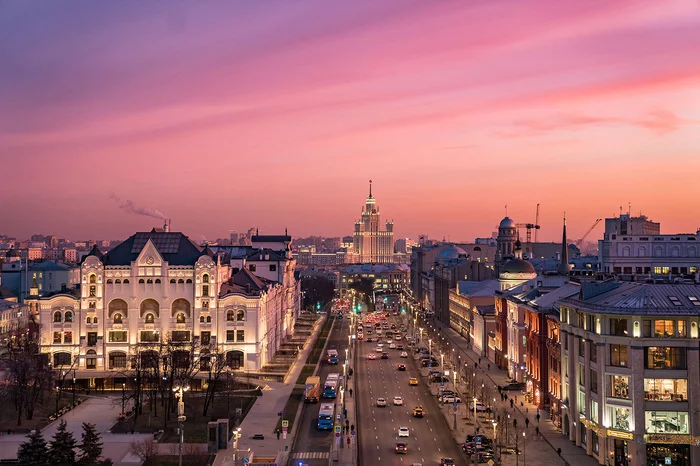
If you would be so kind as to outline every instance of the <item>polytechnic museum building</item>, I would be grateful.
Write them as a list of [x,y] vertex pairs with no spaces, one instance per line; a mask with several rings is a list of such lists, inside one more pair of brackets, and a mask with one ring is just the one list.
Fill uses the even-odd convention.
[[700,323],[700,285],[686,282],[670,284],[607,281],[582,283],[579,294],[562,300],[560,304],[562,402],[562,432],[601,464],[639,466],[670,464],[680,466],[700,465],[700,359],[698,327]]
[[50,354],[49,362],[56,368],[76,372],[77,379],[89,379],[92,387],[130,368],[140,353],[165,342],[191,346],[197,357],[210,352],[225,355],[228,368],[232,370],[258,371],[272,358],[282,342],[291,334],[299,307],[299,284],[294,278],[295,263],[291,253],[289,236],[254,236],[253,244],[235,259],[222,251],[215,253],[207,247],[202,250],[183,234],[155,229],[150,232],[136,233],[104,255],[95,247],[80,265],[80,285],[78,293],[59,293],[27,301],[38,314],[41,325],[41,351]]

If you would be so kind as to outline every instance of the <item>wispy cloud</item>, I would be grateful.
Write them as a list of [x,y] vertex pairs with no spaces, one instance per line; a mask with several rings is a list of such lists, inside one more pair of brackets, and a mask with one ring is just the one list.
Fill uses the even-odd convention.
[[135,215],[146,216],[158,219],[166,219],[165,215],[156,209],[151,208],[147,207],[140,207],[135,204],[132,200],[122,200],[112,192],[109,197],[112,200],[118,205],[119,209],[123,210],[127,213]]

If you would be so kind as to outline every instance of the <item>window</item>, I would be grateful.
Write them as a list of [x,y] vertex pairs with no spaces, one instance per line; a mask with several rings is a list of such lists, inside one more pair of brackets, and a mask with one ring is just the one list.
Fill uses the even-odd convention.
[[89,297],[96,297],[96,286],[90,286],[89,289]]
[[113,352],[109,354],[109,369],[122,368],[126,368],[126,354],[122,352]]
[[127,331],[110,331],[109,334],[109,342],[121,343],[126,342],[127,342]]
[[200,361],[200,371],[210,371],[211,369],[211,355],[207,353],[203,353],[205,354],[200,354],[199,363]]
[[205,283],[209,283],[209,276],[208,274],[204,274],[202,277],[202,282]]
[[585,386],[585,366],[582,364],[578,364],[578,379],[579,385],[584,386]]
[[186,280],[186,284],[192,284],[192,279],[187,278],[189,279]]
[[202,288],[202,295],[208,297],[209,295],[209,285],[203,285]]
[[612,407],[610,409],[611,428],[615,430],[630,431],[630,408]]
[[53,332],[53,343],[56,344],[60,344],[62,341],[62,332]]
[[644,319],[642,322],[642,337],[646,338],[650,338],[652,335],[651,329],[651,325],[652,321],[649,319]]
[[687,401],[688,397],[687,393],[688,389],[688,383],[687,379],[644,379],[644,386],[645,400],[654,401]]
[[254,272],[256,271],[256,264],[249,264],[249,271]]
[[155,279],[155,284],[161,284],[161,280],[159,279]]
[[178,313],[176,319],[176,323],[185,323],[185,314],[183,313]]
[[92,319],[91,317],[87,317],[86,322],[88,324],[92,324]]
[[679,320],[678,322],[677,320],[677,326],[676,328],[677,332],[676,336],[679,338],[686,338],[687,336],[687,322],[683,320]]
[[64,332],[64,343],[68,344],[72,344],[72,332],[68,331],[66,332]]
[[689,434],[689,416],[688,412],[669,411],[645,411],[645,429],[646,433],[661,433],[684,434]]
[[148,284],[152,284],[153,282],[153,280],[149,278],[150,279],[147,279],[146,283]]
[[65,314],[65,322],[72,322],[73,320],[73,314],[71,311],[67,311]]
[[154,315],[151,313],[147,313],[145,317],[145,322],[148,323],[154,323]]
[[179,279],[177,283],[179,284],[183,284],[185,283],[184,279]]
[[209,345],[211,341],[211,332],[209,331],[205,331],[201,332],[200,340],[202,345]]
[[170,279],[170,284],[176,284],[176,279],[172,278],[174,279]]
[[229,367],[235,370],[244,367],[244,353],[241,351],[230,351],[226,353],[226,362]]
[[245,342],[245,331],[243,330],[237,330],[236,333],[236,342]]
[[585,339],[581,337],[579,337],[578,340],[578,355],[583,357],[585,354]]
[[209,301],[207,300],[203,300],[202,303],[202,308],[204,309],[208,309],[209,307]]
[[89,277],[89,283],[93,284],[96,283],[96,275],[92,274]]
[[150,343],[157,342],[160,340],[158,331],[146,330],[142,330],[140,333],[140,341],[143,342],[148,342]]
[[595,342],[591,341],[589,345],[590,357],[590,361],[594,363],[597,363],[597,346]]
[[62,322],[62,315],[60,311],[56,311],[55,313],[54,311],[54,317],[53,321],[56,323],[58,323]]
[[54,356],[54,366],[58,367],[61,366],[70,366],[72,362],[72,358],[70,353],[65,352],[61,352],[59,353],[55,353]]
[[123,282],[123,284],[129,284],[129,280],[128,279],[124,279]]
[[233,342],[235,339],[235,331],[233,330],[227,330],[226,333],[226,341],[229,342]]
[[89,309],[96,309],[96,302],[94,301],[90,301],[88,304]]
[[597,424],[599,423],[598,404],[599,403],[595,400],[591,400],[591,408],[589,416],[591,421]]
[[207,323],[211,323],[211,316],[209,315],[206,316],[206,321]]
[[269,270],[270,272],[274,272],[278,269],[277,268],[276,264],[270,264],[269,266]]
[[87,345],[90,346],[95,346],[97,343],[97,332],[88,332],[87,335]]
[[93,350],[89,350],[86,355],[86,369],[96,369],[97,360],[95,351]]
[[188,331],[172,331],[171,337],[172,341],[179,342],[185,342],[190,340],[190,332]]
[[610,346],[611,366],[626,367],[628,366],[628,346],[624,345],[611,344]]
[[122,324],[122,314],[119,313],[115,313],[113,317],[113,323],[118,324]]
[[199,323],[204,323],[205,321],[205,317],[202,315],[200,315],[199,321],[201,322]]
[[674,334],[674,329],[673,320],[656,320],[654,327],[654,337],[672,337]]
[[242,310],[238,310],[236,314],[236,321],[245,321],[245,312]]
[[93,318],[93,323],[96,324],[98,323],[98,318],[96,317]]
[[233,310],[229,310],[228,312],[227,310],[227,321],[234,321],[235,317],[235,314]]
[[138,283],[140,284],[144,284],[145,283],[144,279],[139,279]]
[[610,385],[611,391],[610,396],[612,397],[628,399],[629,397],[629,376],[624,376],[613,375],[609,377],[611,380]]
[[610,334],[618,336],[626,336],[628,332],[627,331],[627,319],[615,318],[610,318]]
[[598,393],[598,382],[597,371],[591,369],[589,370],[590,382],[589,380],[590,386],[590,391],[593,393]]
[[672,347],[648,347],[645,353],[645,367],[648,369],[687,369],[687,353],[686,348]]
[[586,415],[586,401],[585,392],[580,390],[578,392],[578,410],[579,414]]

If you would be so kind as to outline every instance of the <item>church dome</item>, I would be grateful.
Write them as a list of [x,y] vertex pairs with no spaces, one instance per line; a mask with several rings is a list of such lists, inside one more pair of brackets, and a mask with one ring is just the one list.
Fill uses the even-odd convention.
[[501,273],[518,274],[536,274],[535,268],[530,262],[522,259],[511,259],[502,266]]
[[451,246],[446,247],[439,252],[436,257],[436,261],[441,261],[452,260],[467,256],[467,253],[462,249],[453,245],[449,245]]
[[506,216],[500,223],[499,228],[503,229],[504,228],[516,228],[516,224],[513,220]]

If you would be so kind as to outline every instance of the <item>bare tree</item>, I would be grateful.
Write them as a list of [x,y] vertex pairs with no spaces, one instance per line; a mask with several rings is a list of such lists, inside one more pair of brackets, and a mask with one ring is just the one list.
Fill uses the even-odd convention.
[[150,439],[144,439],[139,441],[131,441],[129,448],[129,452],[137,456],[144,462],[153,457],[159,454],[159,447],[158,443]]
[[[203,416],[207,416],[208,411],[213,403],[215,394],[219,390],[226,367],[226,359],[225,354],[221,346],[217,345],[213,351],[206,353],[200,352],[200,370],[206,372],[207,387],[206,388],[203,409]],[[231,391],[228,384],[229,378],[227,373],[226,391]]]

